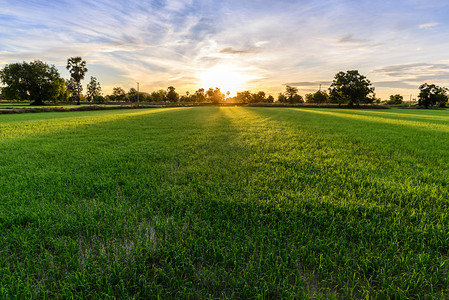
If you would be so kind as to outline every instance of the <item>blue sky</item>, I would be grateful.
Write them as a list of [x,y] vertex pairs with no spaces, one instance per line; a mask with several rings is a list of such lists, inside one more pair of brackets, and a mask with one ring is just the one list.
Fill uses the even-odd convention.
[[238,86],[238,90],[265,91],[274,95],[284,90],[286,84],[298,86],[301,95],[317,90],[320,84],[326,89],[337,72],[356,69],[366,76],[376,88],[376,94],[386,100],[390,94],[417,95],[419,85],[426,82],[449,87],[449,2],[430,0],[369,1],[361,0],[287,0],[269,1],[265,0],[215,1],[191,0],[127,1],[97,0],[63,1],[0,0],[0,67],[9,63],[39,59],[58,67],[63,77],[69,78],[65,65],[68,57],[80,56],[87,61],[89,71],[85,79],[96,76],[107,94],[117,85],[127,90],[140,82],[140,89],[148,92],[173,86],[180,92],[192,92],[205,85],[227,86],[223,90]]

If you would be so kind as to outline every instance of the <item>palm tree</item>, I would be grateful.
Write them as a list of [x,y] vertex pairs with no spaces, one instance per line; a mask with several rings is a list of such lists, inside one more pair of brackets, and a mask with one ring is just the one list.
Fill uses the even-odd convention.
[[80,57],[72,57],[68,59],[66,68],[68,69],[70,73],[72,78],[73,78],[77,85],[77,94],[78,98],[77,105],[80,105],[81,82],[82,79],[84,79],[85,74],[88,70],[86,67],[86,61],[82,60],[82,58]]

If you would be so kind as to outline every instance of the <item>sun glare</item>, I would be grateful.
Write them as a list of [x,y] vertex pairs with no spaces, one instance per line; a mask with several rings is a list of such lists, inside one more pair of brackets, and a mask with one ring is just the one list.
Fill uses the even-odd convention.
[[200,80],[200,85],[205,89],[214,88],[218,87],[224,93],[230,92],[230,96],[235,96],[237,91],[242,91],[247,90],[246,83],[252,78],[238,71],[234,68],[229,66],[216,66],[199,74],[198,77]]

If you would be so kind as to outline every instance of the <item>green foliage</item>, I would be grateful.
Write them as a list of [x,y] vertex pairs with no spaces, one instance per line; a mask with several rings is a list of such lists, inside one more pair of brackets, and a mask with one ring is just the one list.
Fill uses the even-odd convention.
[[199,88],[191,97],[191,101],[194,102],[196,102],[201,103],[206,101],[206,99],[205,92],[203,88]]
[[179,101],[182,102],[191,102],[191,97],[188,95],[184,95],[180,97]]
[[85,75],[88,70],[86,67],[86,61],[82,60],[82,58],[80,57],[72,57],[67,60],[67,64],[66,67],[69,71],[71,75],[71,77],[74,81],[78,99],[77,104],[79,105],[80,103],[82,87],[81,82]]
[[287,97],[289,100],[289,102],[292,102],[293,97],[297,95],[298,91],[298,89],[294,87],[287,85],[286,87],[286,91],[285,93]]
[[29,63],[28,62],[8,64],[0,72],[0,81],[5,85],[2,89],[2,97],[5,99],[14,100],[30,100],[34,101],[34,104],[42,104],[46,100],[56,101],[65,99],[67,97],[66,93],[65,82],[60,76],[56,68],[52,64],[51,66],[41,61],[37,60]]
[[91,76],[91,79],[87,86],[87,100],[89,101],[93,101],[98,103],[100,100],[100,102],[104,102],[104,98],[102,98],[102,93],[100,83],[98,82],[96,77]]
[[305,97],[307,103],[328,103],[330,102],[329,95],[324,91],[316,91],[318,92],[308,94],[307,93]]
[[213,103],[221,103],[225,101],[225,94],[223,94],[220,90],[218,87],[214,89],[213,88],[209,88],[209,90],[207,90],[205,94],[206,98],[206,101]]
[[270,94],[267,98],[267,96],[264,91],[260,91],[256,93],[252,93],[249,91],[245,91],[241,92],[237,92],[235,97],[230,97],[226,100],[229,102],[238,103],[273,103],[274,99]]
[[317,299],[443,299],[449,294],[448,257],[449,215],[447,211],[449,163],[448,111],[389,110],[385,112],[357,110],[201,107],[185,109],[160,109],[3,115],[0,119],[0,288],[1,299],[45,298],[198,299],[218,298]]
[[448,101],[448,94],[447,96],[448,89],[444,87],[440,87],[433,84],[429,84],[425,83],[419,87],[420,91],[418,98],[418,104],[427,108],[431,106],[437,105],[441,107],[444,107]]
[[278,96],[277,102],[282,103],[288,103],[288,99],[283,93],[279,93]]
[[179,101],[179,94],[176,92],[174,87],[172,86],[171,86],[167,88],[167,91],[165,96],[168,102],[175,103]]
[[78,87],[77,83],[76,82],[73,78],[69,78],[71,79],[66,80],[66,88],[69,95],[69,98],[76,97],[78,96],[78,89],[79,87],[80,89],[79,91],[82,92],[82,86]]
[[124,101],[126,97],[126,94],[124,89],[120,87],[114,87],[113,90],[113,94],[109,96],[110,100],[115,101]]
[[[126,101],[129,101],[135,103],[133,102],[137,102],[138,98],[138,93],[137,89],[133,88],[130,88],[129,92],[128,92],[126,97]],[[140,92],[139,94],[139,99],[140,97]]]
[[390,98],[388,102],[387,100],[387,104],[394,105],[398,105],[403,103],[403,96],[399,94],[394,94],[396,95],[390,95]]
[[166,98],[166,92],[163,90],[160,90],[152,92],[150,97],[153,102],[163,102],[167,101]]
[[250,103],[251,101],[251,92],[249,91],[244,91],[242,92],[238,92],[236,93],[235,102],[240,103]]
[[52,99],[55,102],[65,102],[69,100],[70,94],[66,87],[66,81],[62,78],[58,78],[55,83],[55,84],[57,87],[57,97]]
[[281,103],[289,103],[293,104],[298,103],[303,103],[304,101],[303,97],[298,94],[298,89],[294,87],[287,85],[285,94],[280,93],[278,96],[278,102]]
[[350,70],[345,73],[341,72],[337,73],[329,89],[329,93],[331,102],[335,103],[353,105],[358,105],[362,103],[371,103],[373,99],[368,96],[374,92],[374,87],[371,87],[371,83],[366,77],[362,75],[356,70]]
[[251,96],[251,102],[254,103],[264,103],[268,100],[267,99],[265,92],[261,91],[257,92],[259,93],[253,93]]
[[298,103],[304,103],[304,101],[303,97],[298,94],[298,89],[294,87],[287,85],[285,95],[286,93],[288,103],[293,103],[291,104]]

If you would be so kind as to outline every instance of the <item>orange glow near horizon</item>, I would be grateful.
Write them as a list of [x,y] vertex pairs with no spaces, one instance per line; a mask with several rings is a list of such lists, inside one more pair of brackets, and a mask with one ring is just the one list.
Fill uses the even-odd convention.
[[254,79],[251,76],[241,73],[231,66],[216,66],[212,68],[198,74],[198,77],[200,81],[200,85],[206,89],[210,88],[214,88],[218,87],[225,94],[229,91],[231,96],[235,96],[238,91],[243,91],[248,89],[246,85],[249,80]]

